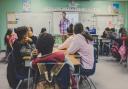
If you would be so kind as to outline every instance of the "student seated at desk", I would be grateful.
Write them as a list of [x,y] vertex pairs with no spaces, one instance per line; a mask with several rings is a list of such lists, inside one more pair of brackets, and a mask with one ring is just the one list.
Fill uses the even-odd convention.
[[80,56],[81,57],[80,60],[81,65],[80,70],[81,75],[85,75],[88,76],[93,74],[95,70],[94,65],[94,48],[92,42],[93,39],[87,35],[82,33],[84,29],[83,30],[83,25],[81,23],[77,23],[74,28],[74,34],[75,34],[71,44],[70,45],[67,51],[68,54],[73,54],[77,52]]
[[46,33],[46,28],[42,28],[40,34]]
[[[55,55],[55,53],[52,53],[53,52],[53,46],[54,46],[54,37],[51,34],[45,33],[39,35],[40,35],[37,41],[37,45],[36,46],[37,49],[38,49],[38,51],[41,53],[42,56],[47,55],[45,58],[37,58],[36,59],[32,61],[32,64],[35,64],[35,63],[41,63],[41,62],[44,62],[47,61],[48,62],[54,61],[55,59],[54,59],[54,56],[53,59],[48,59],[46,58],[47,56],[51,56],[50,58],[51,58],[52,56],[51,56],[52,54]],[[65,64],[64,67],[61,69],[61,71],[59,72],[59,75],[57,77],[58,82],[61,88],[61,89],[68,89],[69,86],[69,81],[70,81],[70,71],[69,71],[69,65]],[[55,62],[59,62],[59,60]],[[47,60],[44,60],[44,59],[47,59]],[[63,61],[66,61],[63,59]],[[49,60],[49,61],[47,61],[47,60]],[[62,59],[63,57],[61,58]],[[61,61],[62,62],[62,60]],[[59,57],[58,57],[59,58]]]
[[17,38],[16,34],[14,33],[12,29],[8,29],[5,35],[4,41],[6,48],[6,54],[4,59],[3,60],[3,61],[8,62],[8,57],[10,54],[13,48],[12,46],[15,41]]
[[37,38],[37,37],[33,35],[33,28],[32,27],[28,27],[28,37],[31,39],[29,39],[33,45],[33,42],[36,46]]
[[67,33],[68,37],[64,42],[64,43],[59,46],[58,49],[67,49],[71,43],[71,42],[73,38],[73,24],[70,24],[68,29],[67,27]]
[[29,68],[25,67],[25,60],[23,58],[26,56],[31,56],[31,52],[35,49],[35,46],[31,44],[29,44],[28,35],[28,28],[24,26],[23,27],[19,27],[15,29],[15,31],[17,35],[18,39],[14,42],[13,46],[13,50],[11,55],[9,57],[9,61],[7,69],[7,78],[10,86],[14,89],[15,89],[17,85],[20,80],[17,76],[23,76],[21,77],[28,76],[28,69]]

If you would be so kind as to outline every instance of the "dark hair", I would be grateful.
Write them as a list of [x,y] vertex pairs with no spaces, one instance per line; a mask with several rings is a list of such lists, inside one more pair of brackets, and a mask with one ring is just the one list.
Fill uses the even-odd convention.
[[111,28],[111,31],[114,32],[115,32],[115,28]]
[[77,34],[82,33],[84,29],[83,30],[83,25],[81,23],[77,23],[76,25],[75,23],[74,29],[74,33]]
[[124,27],[122,27],[119,29],[119,33],[124,33],[126,31]]
[[48,54],[52,53],[54,44],[55,40],[54,42],[54,38],[51,34],[45,33],[43,34],[41,34],[38,39],[36,44],[36,48],[37,48],[39,52],[41,52],[42,55]]
[[19,27],[15,29],[15,33],[17,34],[18,40],[24,39],[23,38],[26,33],[27,33],[28,29],[26,26],[21,26],[23,27]]
[[46,30],[46,28],[42,28],[41,31],[41,33],[44,33]]
[[65,11],[61,12],[66,15],[66,12]]
[[109,27],[107,27],[106,26],[105,31],[110,31]]
[[89,30],[89,27],[86,27],[87,30]]
[[11,30],[13,29],[8,29],[5,35],[4,39],[4,43],[7,44],[7,35],[11,35],[13,31]]
[[71,23],[67,29],[67,33],[70,35],[74,34],[73,33],[73,23],[72,25]]
[[29,27],[32,32],[33,32],[33,28],[31,27]]
[[[85,37],[85,39],[92,41],[93,41],[93,37],[87,32],[83,31],[81,34]],[[88,41],[87,40],[87,42],[88,42]]]
[[[74,28],[74,33],[77,34],[81,34],[86,38],[84,39],[88,40],[93,41],[93,39],[91,35],[84,31],[83,26],[81,23],[77,23]],[[87,41],[87,42],[88,42],[89,41]]]

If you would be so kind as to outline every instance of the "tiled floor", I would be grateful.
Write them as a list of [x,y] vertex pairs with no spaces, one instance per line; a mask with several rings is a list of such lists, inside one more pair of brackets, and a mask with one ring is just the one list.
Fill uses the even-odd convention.
[[[115,60],[111,57],[100,57],[99,60],[98,64],[97,62],[97,67],[95,75],[91,76],[91,78],[94,82],[97,88],[98,89],[128,89],[128,68],[126,68],[122,65],[116,62],[117,61],[112,61]],[[10,89],[8,85],[8,83],[6,77],[6,70],[7,64],[1,63],[0,64],[0,80],[1,78],[0,83],[0,89]],[[83,89],[87,89],[85,88],[80,88]],[[2,57],[1,55],[0,58]]]

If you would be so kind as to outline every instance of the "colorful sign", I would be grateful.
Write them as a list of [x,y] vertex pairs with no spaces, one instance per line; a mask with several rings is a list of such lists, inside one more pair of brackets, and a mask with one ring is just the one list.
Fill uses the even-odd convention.
[[113,12],[114,14],[118,14],[119,12],[119,7],[120,7],[119,3],[113,3],[112,6]]

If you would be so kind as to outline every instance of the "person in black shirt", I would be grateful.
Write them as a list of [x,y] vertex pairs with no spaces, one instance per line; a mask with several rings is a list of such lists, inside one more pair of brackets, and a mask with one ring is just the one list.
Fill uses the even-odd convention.
[[26,56],[30,56],[31,58],[31,54],[35,49],[32,43],[31,45],[29,42],[28,35],[28,28],[24,26],[23,27],[19,27],[15,29],[15,33],[17,34],[18,39],[14,42],[13,46],[13,50],[11,56],[9,57],[9,61],[7,69],[7,77],[10,87],[13,87],[11,88],[15,89],[19,81],[18,76],[17,78],[17,74],[19,77],[19,75],[23,77],[24,76],[28,76],[28,69],[29,68],[25,67],[25,62],[24,57]]
[[[43,55],[41,56],[45,55],[50,54],[53,52],[54,42],[55,42],[54,38],[51,34],[47,33],[43,33],[42,35],[41,33],[37,41],[36,47],[38,51],[39,52]],[[70,78],[69,65],[67,64],[65,64],[58,75],[57,76],[57,81],[60,87],[60,89],[68,89],[69,85]]]

